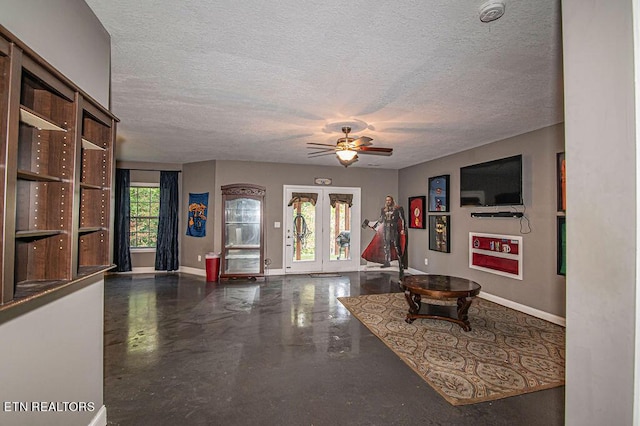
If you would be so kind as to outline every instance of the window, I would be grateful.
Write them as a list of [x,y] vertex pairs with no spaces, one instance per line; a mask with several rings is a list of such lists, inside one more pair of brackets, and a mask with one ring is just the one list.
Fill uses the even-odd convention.
[[153,184],[138,184],[132,183],[130,187],[130,207],[131,211],[130,226],[130,246],[132,249],[139,248],[155,248],[156,244],[159,214],[160,194],[160,187]]

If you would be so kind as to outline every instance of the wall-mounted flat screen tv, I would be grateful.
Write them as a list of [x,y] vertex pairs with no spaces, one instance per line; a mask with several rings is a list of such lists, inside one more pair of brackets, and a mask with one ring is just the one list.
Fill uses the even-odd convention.
[[522,190],[522,155],[513,156],[460,168],[460,194],[461,206],[486,206],[523,205]]

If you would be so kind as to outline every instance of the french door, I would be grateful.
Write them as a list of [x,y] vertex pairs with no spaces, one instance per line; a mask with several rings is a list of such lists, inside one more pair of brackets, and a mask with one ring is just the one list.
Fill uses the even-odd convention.
[[360,188],[334,187],[315,187],[284,185],[284,244],[285,274],[302,273],[314,273],[348,271],[358,271],[360,263]]

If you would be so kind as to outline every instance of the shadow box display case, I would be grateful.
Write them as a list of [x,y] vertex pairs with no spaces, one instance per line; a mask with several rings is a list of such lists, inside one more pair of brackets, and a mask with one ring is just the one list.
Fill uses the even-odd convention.
[[264,276],[264,209],[265,187],[249,184],[233,184],[221,186],[223,215],[221,267],[220,278],[254,278]]

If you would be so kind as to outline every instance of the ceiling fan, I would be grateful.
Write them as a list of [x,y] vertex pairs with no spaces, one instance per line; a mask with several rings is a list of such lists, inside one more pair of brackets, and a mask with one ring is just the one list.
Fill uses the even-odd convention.
[[336,145],[316,143],[308,143],[309,148],[317,151],[309,153],[309,158],[313,158],[326,155],[330,155],[335,152],[340,163],[346,167],[358,161],[358,153],[388,156],[392,154],[393,148],[379,148],[371,146],[372,138],[364,136],[356,138],[348,137],[351,131],[351,127],[346,126],[341,128],[345,136],[338,139]]

